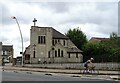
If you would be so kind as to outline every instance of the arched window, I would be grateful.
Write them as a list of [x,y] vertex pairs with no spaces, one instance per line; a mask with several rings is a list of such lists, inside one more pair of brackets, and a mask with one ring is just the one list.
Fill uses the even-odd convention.
[[58,49],[58,57],[60,57],[60,49]]
[[57,51],[55,49],[55,57],[57,57]]
[[61,53],[61,57],[65,57],[62,55],[64,54],[62,49]]
[[48,58],[50,58],[50,51],[48,51]]

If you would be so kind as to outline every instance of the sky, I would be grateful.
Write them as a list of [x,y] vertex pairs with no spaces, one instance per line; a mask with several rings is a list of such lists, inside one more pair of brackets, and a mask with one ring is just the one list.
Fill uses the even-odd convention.
[[19,29],[15,20],[10,17],[14,16],[16,17],[18,21],[22,32],[24,44],[24,50],[30,43],[30,29],[32,25],[33,27],[33,19],[36,18],[37,20],[36,26],[44,27],[44,26],[48,27],[52,27],[64,34],[70,29],[76,28],[79,27],[79,29],[85,33],[88,39],[89,39],[92,37],[97,37],[108,38],[111,33],[114,32],[118,33],[118,0],[103,0],[105,1],[99,0],[75,0],[77,1],[71,0],[61,0],[56,1],[52,0],[43,0],[45,1],[37,0],[30,0],[32,1],[26,0],[1,0],[0,3],[0,40],[3,44],[4,45],[13,45],[14,49],[14,57],[19,56],[20,56],[21,46],[21,41]]

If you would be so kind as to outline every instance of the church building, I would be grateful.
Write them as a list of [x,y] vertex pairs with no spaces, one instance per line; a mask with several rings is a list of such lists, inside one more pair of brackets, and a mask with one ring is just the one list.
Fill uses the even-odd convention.
[[34,21],[34,26],[31,26],[30,33],[30,44],[26,49],[24,53],[24,63],[28,64],[29,63],[33,64],[42,63],[75,63],[82,62],[83,60],[83,55],[81,53],[83,52],[75,46],[70,39],[58,31],[56,30],[52,27],[42,27],[36,26],[34,20],[33,23]]

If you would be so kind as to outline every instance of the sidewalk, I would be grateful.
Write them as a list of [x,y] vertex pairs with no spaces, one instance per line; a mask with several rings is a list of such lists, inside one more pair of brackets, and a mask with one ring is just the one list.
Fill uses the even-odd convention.
[[[18,66],[20,67],[10,66],[5,66],[1,69],[8,70],[12,70],[25,71],[39,72],[43,72],[56,73],[60,73],[73,74],[82,74],[81,71],[82,70],[68,69],[55,69],[41,68],[34,68],[22,67]],[[118,71],[104,71],[100,70],[99,73],[99,75],[120,75],[120,72]]]

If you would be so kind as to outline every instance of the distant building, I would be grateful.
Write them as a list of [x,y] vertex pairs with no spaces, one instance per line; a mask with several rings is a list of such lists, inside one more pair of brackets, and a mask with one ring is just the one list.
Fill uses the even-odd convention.
[[31,26],[30,33],[30,44],[26,49],[24,53],[24,62],[27,63],[40,63],[38,62],[45,63],[72,63],[76,62],[76,63],[84,61],[83,60],[83,55],[81,53],[83,52],[75,46],[70,39],[58,31],[51,27],[45,27]]
[[30,51],[30,45],[27,47],[26,48],[24,54],[25,57],[24,58],[25,62],[24,60],[25,63],[30,63],[30,53],[31,49]]
[[0,42],[0,65],[2,65],[2,42]]
[[22,56],[18,56],[17,58],[16,56],[16,63],[18,64],[22,64]]
[[110,41],[110,38],[104,38],[92,37],[89,41],[89,43],[95,43],[106,42]]
[[14,50],[13,47],[13,45],[2,45],[2,58],[4,58],[4,62],[12,63]]

